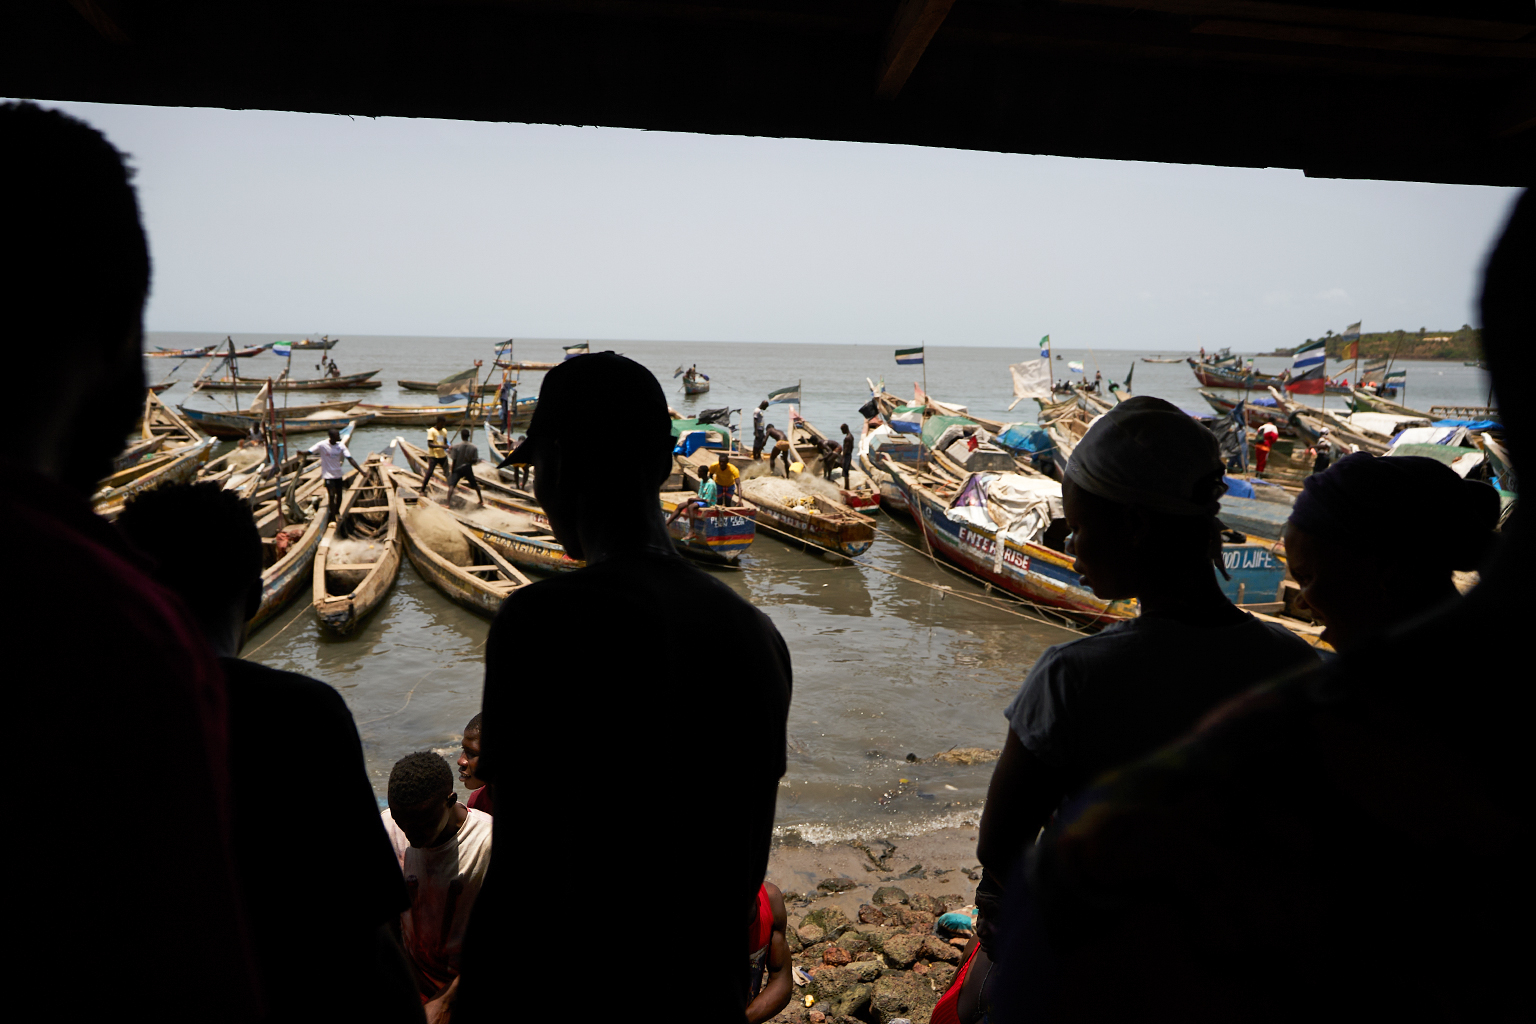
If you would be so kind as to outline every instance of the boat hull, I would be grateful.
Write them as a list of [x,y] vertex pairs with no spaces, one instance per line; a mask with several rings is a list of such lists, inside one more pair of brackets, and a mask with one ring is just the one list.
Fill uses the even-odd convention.
[[248,635],[286,606],[312,580],[312,565],[321,540],[329,523],[329,512],[323,501],[296,544],[262,574],[262,595],[258,611],[247,623],[246,630]]
[[[272,389],[280,391],[321,390],[350,390],[382,388],[382,382],[370,379],[382,371],[377,370],[364,373],[325,378],[297,380],[270,379]],[[233,380],[223,378],[198,382],[201,390],[253,390],[268,384],[270,378],[249,378],[241,377]]]
[[756,539],[755,509],[713,506],[705,508],[692,507],[683,515],[672,520],[671,514],[687,496],[667,494],[661,496],[661,510],[667,518],[667,528],[676,548],[682,553],[702,560],[735,565]]
[[861,515],[857,518],[863,522],[844,522],[782,506],[775,503],[743,496],[742,500],[749,508],[756,509],[758,526],[768,525],[773,532],[851,557],[856,557],[866,552],[872,546],[874,538],[874,522]]
[[[1288,416],[1283,409],[1275,407],[1244,405],[1244,416],[1246,425],[1255,429],[1267,423],[1276,427],[1282,435],[1289,436],[1293,433]],[[1221,414],[1228,415],[1236,408],[1237,402],[1202,391],[1201,395],[1212,409]]]
[[[397,387],[407,391],[436,393],[438,385],[436,382],[407,380],[397,380]],[[501,385],[497,383],[484,383],[479,386],[479,394],[484,395],[494,395]]]
[[[339,523],[328,524],[313,561],[313,606],[317,619],[324,629],[341,636],[349,635],[381,602],[395,581],[401,560],[397,511],[378,456],[371,456],[343,499],[342,521],[350,532],[379,529],[357,518],[355,513],[385,513],[382,534],[369,538],[378,542],[381,548],[380,557],[366,568],[339,568],[330,558]],[[383,503],[360,504],[364,496],[382,496]],[[350,588],[346,593],[332,593],[342,587]]]
[[[222,438],[237,439],[247,437],[252,429],[265,423],[265,417],[253,414],[231,413],[212,410],[202,410],[183,406],[179,409],[188,420],[206,433]],[[349,412],[323,416],[311,416],[281,419],[277,425],[289,434],[323,433],[333,429],[342,430],[350,423],[361,425],[374,421],[376,417],[370,413],[353,414]]]
[[112,488],[109,493],[93,496],[93,511],[112,521],[120,514],[127,501],[137,495],[167,484],[186,482],[193,477],[201,465],[208,461],[215,443],[213,438],[206,437],[199,441],[167,454],[167,461],[118,486]]

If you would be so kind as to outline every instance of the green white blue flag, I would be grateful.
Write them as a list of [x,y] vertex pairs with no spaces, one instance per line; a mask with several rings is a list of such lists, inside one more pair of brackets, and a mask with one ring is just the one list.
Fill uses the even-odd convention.
[[770,393],[767,398],[770,404],[801,403],[801,383],[793,386],[779,389]]
[[478,371],[474,367],[438,381],[436,388],[439,404],[455,403],[461,400],[467,400],[477,391]]
[[895,362],[900,365],[920,365],[924,363],[924,346],[919,346],[914,348],[900,349],[895,350]]
[[582,355],[589,354],[589,343],[584,342],[574,345],[564,346],[564,359],[568,360],[577,356]]

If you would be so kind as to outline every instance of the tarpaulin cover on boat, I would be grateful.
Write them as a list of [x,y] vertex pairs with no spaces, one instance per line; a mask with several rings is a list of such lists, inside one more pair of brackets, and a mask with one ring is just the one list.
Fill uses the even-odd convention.
[[958,425],[965,426],[975,426],[974,421],[966,417],[956,416],[931,416],[923,422],[921,431],[924,444],[930,448],[939,447],[936,443],[940,437],[949,427]]
[[1003,431],[993,437],[993,443],[1016,452],[1022,451],[1034,454],[1054,449],[1054,444],[1045,430],[1035,423],[1015,423],[1005,425]]
[[1251,499],[1255,497],[1253,485],[1249,481],[1228,475],[1223,478],[1227,488],[1227,495],[1237,498]]
[[1498,430],[1502,429],[1500,424],[1492,420],[1448,419],[1434,421],[1433,425],[1439,427],[1463,427],[1471,431]]
[[922,417],[925,407],[921,405],[903,405],[893,409],[889,418],[891,427],[899,432],[917,434],[922,431]]
[[1057,481],[1009,473],[979,473],[971,475],[945,515],[952,520],[980,526],[1020,543],[1035,543],[1049,527],[1052,519],[1062,517],[1061,486]]
[[1388,452],[1388,456],[1418,456],[1432,458],[1450,466],[1459,476],[1466,477],[1470,471],[1482,463],[1485,459],[1484,453],[1475,449],[1449,445],[1404,443],[1396,445]]

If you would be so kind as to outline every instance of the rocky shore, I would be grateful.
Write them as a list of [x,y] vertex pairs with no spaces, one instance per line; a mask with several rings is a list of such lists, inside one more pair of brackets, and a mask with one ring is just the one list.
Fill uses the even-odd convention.
[[773,1020],[800,1024],[889,1024],[902,1019],[927,1024],[933,1007],[960,969],[962,941],[935,934],[935,919],[943,913],[972,906],[979,867],[975,859],[975,828],[950,828],[914,837],[860,838],[824,844],[807,843],[792,832],[779,840],[771,854],[768,878],[785,892],[792,960],[803,976],[788,1007]]

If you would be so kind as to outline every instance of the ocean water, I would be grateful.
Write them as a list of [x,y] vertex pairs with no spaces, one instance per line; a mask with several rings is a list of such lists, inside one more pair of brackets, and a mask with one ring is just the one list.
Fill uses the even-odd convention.
[[[907,832],[978,819],[992,766],[936,763],[932,755],[957,747],[1001,748],[1007,728],[1002,711],[1043,649],[1078,635],[994,594],[929,558],[909,521],[880,514],[877,542],[854,566],[799,550],[762,533],[737,569],[709,569],[772,618],[790,647],[795,672],[788,773],[780,788],[779,825],[815,839],[873,831]],[[374,790],[382,798],[391,765],[407,752],[431,748],[454,758],[462,726],[478,711],[487,621],[453,604],[417,576],[405,560],[395,587],[375,614],[349,639],[322,634],[303,595],[248,640],[244,657],[325,680],[341,692],[357,721]],[[924,367],[897,367],[892,346],[594,341],[591,349],[620,351],[652,369],[682,414],[724,405],[749,411],[771,391],[800,382],[803,416],[826,432],[855,421],[874,381],[901,395],[923,382]],[[332,352],[343,373],[378,369],[384,388],[355,394],[360,401],[430,405],[433,395],[399,390],[398,379],[436,380],[492,357],[493,339],[346,336]],[[929,347],[925,383],[933,397],[1003,421],[1033,421],[1034,402],[1022,402],[1013,410],[1008,363],[1038,356],[1030,344],[1020,349]],[[1188,365],[1143,363],[1141,356],[1187,354],[1060,349],[1056,376],[1067,377],[1066,362],[1080,359],[1087,369],[1196,411],[1206,409]],[[674,817],[688,802],[686,752],[658,740],[648,755],[613,770],[654,802],[658,816]],[[1460,364],[1410,362],[1407,405],[1486,403],[1487,374]],[[561,790],[562,766],[539,764],[498,795],[498,808],[523,804],[544,813]],[[150,380],[178,379],[163,396],[168,402],[229,409],[228,393],[187,394],[202,361],[145,360]],[[350,444],[359,461],[410,428],[361,427]],[[592,409],[593,441],[608,444],[622,437],[621,410]],[[693,363],[712,378],[710,393],[686,398],[672,372]],[[518,339],[516,359],[551,361],[561,358],[561,341]],[[211,334],[150,334],[147,346],[192,347],[223,339]],[[277,376],[284,362],[267,353],[240,363],[244,376]],[[295,352],[293,377],[313,376],[319,352]],[[520,394],[535,394],[542,374],[526,373]],[[275,335],[241,334],[237,346],[277,339]],[[1259,358],[1258,368],[1277,373],[1287,360]],[[294,404],[334,397],[327,395],[293,393]],[[769,420],[785,426],[785,407],[772,406]],[[580,736],[580,722],[548,724]]]

